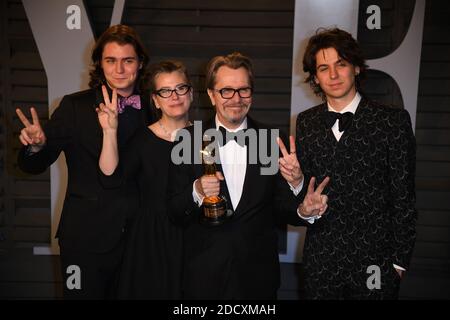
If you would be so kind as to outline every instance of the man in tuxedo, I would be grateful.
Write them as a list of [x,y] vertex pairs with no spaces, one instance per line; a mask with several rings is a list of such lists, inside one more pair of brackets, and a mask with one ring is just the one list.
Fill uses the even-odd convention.
[[[123,238],[127,224],[127,220],[131,219],[138,203],[136,185],[125,185],[119,190],[107,190],[99,183],[99,168],[98,164],[102,143],[102,130],[99,124],[96,109],[99,104],[103,102],[102,86],[110,92],[115,89],[119,97],[119,119],[118,142],[119,148],[123,147],[136,130],[149,124],[152,119],[147,95],[141,96],[144,85],[144,74],[148,61],[148,56],[136,32],[130,27],[123,25],[117,25],[109,28],[99,37],[92,51],[92,61],[93,69],[90,73],[90,89],[65,96],[44,127],[41,127],[36,111],[31,107],[32,122],[28,120],[20,109],[15,110],[24,125],[19,138],[23,145],[18,157],[18,164],[23,171],[34,174],[43,173],[64,151],[68,172],[68,184],[61,218],[56,236],[60,247],[64,294],[64,298],[94,299],[113,298],[116,278],[123,251]],[[73,271],[72,266],[77,266],[81,272],[80,287],[68,287],[67,280]]]
[[308,75],[307,79],[315,93],[323,98],[324,102],[299,114],[296,123],[297,151],[306,184],[310,176],[322,177],[330,176],[330,183],[324,191],[329,198],[327,211],[321,216],[306,218],[307,232],[304,250],[304,261],[307,297],[313,299],[397,299],[400,281],[409,265],[416,234],[415,228],[416,220],[414,176],[415,172],[415,140],[408,111],[401,109],[395,109],[377,104],[362,95],[360,82],[367,69],[360,47],[350,34],[340,29],[319,30],[309,41],[303,59],[303,69]]
[[[263,164],[258,156],[258,161],[252,162],[253,152],[259,153],[262,145],[270,146],[270,139],[260,133],[265,129],[271,129],[253,120],[248,114],[252,100],[254,81],[252,65],[250,59],[237,52],[227,55],[214,57],[208,64],[206,75],[207,92],[216,112],[215,117],[202,125],[202,137],[195,137],[195,125],[187,130],[191,139],[203,138],[203,132],[210,129],[219,130],[226,142],[219,142],[216,150],[219,154],[216,174],[205,174],[202,163],[193,163],[194,155],[200,152],[200,148],[196,150],[195,143],[191,143],[190,160],[178,165],[172,164],[169,170],[168,212],[175,221],[185,222],[185,252],[183,289],[185,299],[274,299],[279,285],[279,267],[277,243],[274,221],[285,217],[292,224],[302,221],[296,212],[300,201],[304,198],[304,216],[322,214],[326,209],[326,198],[320,194],[328,180],[324,181],[315,191],[313,184],[302,195],[297,192],[302,188],[302,179],[299,166],[290,166],[285,178],[276,170],[275,174],[268,175],[262,174]],[[233,214],[220,225],[210,226],[202,223],[203,199],[213,196],[224,195]],[[242,143],[239,139],[227,139],[232,131],[236,135],[243,134],[241,130],[256,133],[257,141]],[[288,166],[294,156],[286,153],[283,160]],[[276,153],[275,163],[278,161],[278,146],[274,142]]]

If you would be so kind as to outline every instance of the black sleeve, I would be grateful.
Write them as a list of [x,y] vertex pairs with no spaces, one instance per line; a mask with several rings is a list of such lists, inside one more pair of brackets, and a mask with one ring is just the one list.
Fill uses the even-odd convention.
[[[299,194],[295,196],[288,183],[284,178],[279,170],[277,171],[276,178],[275,207],[277,214],[277,223],[285,223],[296,226],[304,226],[308,225],[305,220],[302,219],[298,216],[297,209],[300,204],[303,200],[306,193],[305,190],[307,189],[304,184],[302,189]],[[285,145],[285,146],[289,146],[289,140],[285,138],[284,134],[280,134],[280,137]],[[282,155],[280,150],[280,152],[280,158]]]
[[18,155],[18,165],[21,170],[28,173],[37,174],[44,172],[52,163],[56,161],[60,154],[69,144],[73,142],[74,136],[74,124],[75,118],[73,101],[69,96],[65,96],[48,121],[43,128],[46,138],[46,145],[39,152],[33,153],[28,152],[28,148],[25,146],[21,149]]
[[416,226],[417,214],[415,206],[415,157],[416,145],[409,114],[405,109],[399,112],[395,112],[392,122],[391,134],[388,135],[389,143],[389,168],[390,190],[391,198],[390,205],[392,212],[392,225],[394,237],[394,255],[393,259],[394,263],[408,269],[416,237]]
[[305,129],[302,123],[301,118],[301,114],[298,114],[296,122],[296,149],[297,157],[299,161],[302,171],[304,175],[304,180],[302,192],[305,196],[309,183],[310,179],[314,176],[312,172],[313,168],[311,162],[306,155],[306,150],[305,152],[304,146],[301,142],[301,137],[305,137]]
[[[314,177],[314,169],[312,163],[308,157],[305,147],[302,142],[303,139],[306,135],[306,129],[302,117],[302,112],[297,116],[296,125],[296,149],[297,157],[299,161],[302,171],[304,175],[303,187],[299,196],[301,197],[302,201],[306,195],[309,184],[312,177]],[[307,220],[302,219],[302,225],[307,227],[311,227],[313,225],[305,221]],[[316,181],[316,186],[320,181]],[[318,221],[316,219],[315,225]]]
[[197,177],[195,175],[194,164],[187,164],[183,163],[179,164],[174,164],[171,160],[169,164],[168,176],[167,207],[169,216],[174,223],[185,223],[189,221],[193,218],[199,216],[200,209],[193,199],[193,183]]
[[136,134],[131,140],[129,144],[120,150],[119,151],[119,161],[117,166],[114,172],[110,175],[105,175],[99,167],[100,182],[104,188],[108,189],[112,189],[119,188],[128,180],[135,179],[141,170],[142,160],[142,144],[145,143],[142,138],[140,140],[141,134]]

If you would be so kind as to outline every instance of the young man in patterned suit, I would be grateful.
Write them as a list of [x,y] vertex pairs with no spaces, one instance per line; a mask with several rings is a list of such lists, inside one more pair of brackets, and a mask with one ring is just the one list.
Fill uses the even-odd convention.
[[322,216],[305,219],[308,227],[304,250],[304,261],[307,297],[311,299],[397,299],[401,279],[408,268],[416,236],[415,226],[417,216],[415,206],[415,142],[409,114],[406,110],[381,106],[365,98],[360,91],[360,79],[364,76],[367,67],[358,43],[349,33],[339,29],[321,30],[309,40],[303,60],[303,69],[308,75],[307,79],[315,93],[323,98],[324,102],[299,114],[296,123],[297,155],[307,184],[310,177],[317,177],[319,182],[325,177],[330,176],[330,182],[324,192],[329,196],[328,209]]

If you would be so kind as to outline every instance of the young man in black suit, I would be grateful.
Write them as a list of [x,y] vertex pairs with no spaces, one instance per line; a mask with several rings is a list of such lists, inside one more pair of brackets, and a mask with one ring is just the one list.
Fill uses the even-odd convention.
[[[270,147],[274,145],[276,152],[275,165],[278,170],[278,147],[275,141],[271,146],[270,133],[263,137],[262,132],[271,129],[253,120],[248,114],[252,100],[254,78],[251,60],[237,52],[228,55],[214,57],[208,65],[206,75],[207,92],[216,112],[215,117],[203,125],[200,136],[196,136],[196,124],[189,128],[186,136],[190,138],[190,156],[187,161],[178,165],[172,164],[169,171],[168,211],[173,219],[186,223],[184,240],[185,256],[183,288],[185,299],[274,299],[279,285],[279,267],[277,243],[274,220],[283,216],[293,223],[302,221],[296,212],[299,202],[305,197],[304,215],[321,214],[326,210],[326,198],[320,194],[327,182],[326,180],[314,191],[312,185],[305,194],[298,195],[298,190],[301,185],[299,167],[291,166],[287,181],[292,185],[290,186],[276,170],[273,174],[262,174],[264,167],[259,154],[262,145]],[[201,143],[196,150],[194,139],[202,140],[203,134],[208,128],[216,132],[230,131],[237,134],[242,130],[255,133],[256,140],[240,144],[239,140],[227,139],[217,144],[217,174],[206,174],[201,163],[194,163],[195,155],[200,153]],[[202,224],[202,203],[206,197],[213,197],[219,195],[224,195],[233,214],[220,225],[212,226]],[[291,162],[290,156],[286,155],[284,161]],[[250,160],[258,154],[257,161]],[[225,139],[229,133],[220,135]],[[176,154],[172,152],[173,162]]]
[[330,183],[324,191],[329,198],[327,211],[320,217],[309,217],[307,223],[308,227],[304,250],[304,261],[307,297],[313,299],[397,299],[401,277],[409,265],[415,239],[416,210],[415,205],[415,142],[409,114],[406,110],[386,107],[369,100],[360,93],[360,81],[367,69],[359,44],[349,33],[339,29],[321,30],[309,40],[303,60],[303,69],[308,75],[307,79],[316,94],[322,96],[324,103],[298,114],[296,129],[298,158],[307,182],[310,176],[322,177],[330,176]]
[[[109,91],[115,88],[119,97],[119,119],[118,142],[119,148],[123,147],[138,128],[148,125],[153,119],[147,95],[141,95],[144,84],[144,74],[148,61],[148,56],[136,32],[130,27],[123,25],[109,27],[98,39],[92,51],[92,59],[93,69],[90,74],[90,89],[65,96],[45,126],[41,127],[35,110],[31,108],[32,120],[31,124],[18,108],[17,113],[25,127],[19,137],[24,146],[19,154],[18,163],[21,169],[26,172],[36,174],[43,172],[64,152],[68,169],[68,183],[63,210],[57,233],[60,249],[64,291],[64,298],[96,299],[113,298],[116,278],[123,251],[123,237],[127,224],[127,220],[131,219],[138,203],[136,185],[125,185],[119,190],[107,190],[100,185],[98,164],[102,143],[103,132],[98,122],[96,108],[103,100],[101,86],[105,84]],[[73,265],[78,266],[81,273],[81,288],[68,288],[66,281]]]

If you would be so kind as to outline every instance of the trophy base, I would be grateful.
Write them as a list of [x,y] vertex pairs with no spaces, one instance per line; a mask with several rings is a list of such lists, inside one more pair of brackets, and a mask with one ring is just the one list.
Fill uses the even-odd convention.
[[216,226],[220,225],[230,218],[233,214],[233,210],[227,209],[227,202],[225,198],[220,196],[214,196],[216,197],[211,197],[203,199],[203,213],[200,217],[200,223],[207,226]]
[[226,213],[221,216],[215,217],[211,217],[201,216],[200,221],[201,224],[209,226],[217,226],[222,224],[227,220],[233,215],[233,211],[229,209],[224,212]]
[[222,200],[223,201],[213,202],[215,203],[206,201],[203,206],[203,214],[200,218],[200,222],[205,225],[214,226],[220,225],[225,222],[228,218],[232,216],[233,211],[229,209],[227,211],[226,201]]

